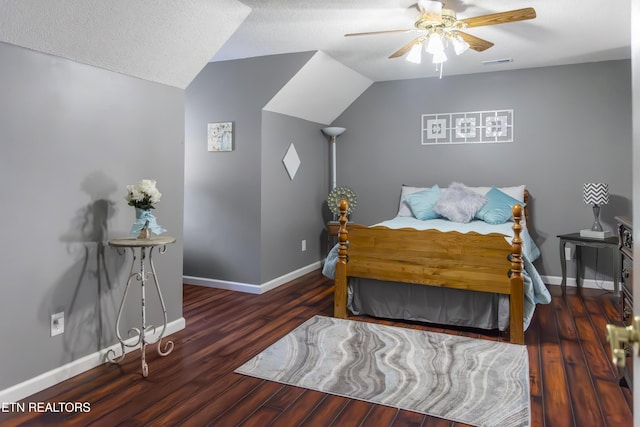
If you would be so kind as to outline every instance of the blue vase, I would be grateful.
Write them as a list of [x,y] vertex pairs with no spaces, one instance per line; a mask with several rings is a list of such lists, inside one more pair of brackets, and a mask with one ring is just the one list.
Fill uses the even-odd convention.
[[137,236],[138,239],[149,239],[151,236],[151,232],[149,229],[149,216],[153,216],[150,210],[146,210],[139,208],[135,208],[136,218],[136,224],[143,224]]

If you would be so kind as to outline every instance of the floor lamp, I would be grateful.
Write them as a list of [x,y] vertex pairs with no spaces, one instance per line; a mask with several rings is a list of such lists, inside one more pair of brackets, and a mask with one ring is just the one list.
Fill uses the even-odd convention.
[[322,129],[323,133],[331,138],[331,151],[332,173],[331,190],[336,189],[336,141],[337,137],[344,133],[346,129],[342,127],[327,127]]

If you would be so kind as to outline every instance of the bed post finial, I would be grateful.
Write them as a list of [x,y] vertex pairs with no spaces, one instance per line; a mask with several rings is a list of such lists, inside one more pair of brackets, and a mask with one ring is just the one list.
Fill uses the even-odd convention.
[[510,322],[510,328],[511,342],[515,344],[524,344],[524,326],[522,322],[524,310],[524,284],[522,274],[523,268],[521,232],[523,228],[521,224],[523,209],[520,204],[515,204],[512,209],[514,221],[513,230],[514,234],[511,247],[511,276],[510,281],[511,285],[510,306],[510,318],[519,320],[514,322]]

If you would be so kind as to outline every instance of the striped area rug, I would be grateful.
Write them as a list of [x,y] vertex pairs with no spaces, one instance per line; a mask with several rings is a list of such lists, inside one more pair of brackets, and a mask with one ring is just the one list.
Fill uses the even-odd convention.
[[526,347],[512,344],[320,316],[314,316],[258,355],[239,367],[235,372],[264,379],[420,413],[477,426],[530,426],[530,411],[528,357]]

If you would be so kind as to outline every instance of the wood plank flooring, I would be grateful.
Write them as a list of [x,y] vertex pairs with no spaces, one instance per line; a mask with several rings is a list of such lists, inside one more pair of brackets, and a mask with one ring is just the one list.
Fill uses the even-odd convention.
[[[170,337],[175,343],[175,350],[167,357],[159,357],[153,347],[146,349],[150,374],[146,379],[141,376],[139,351],[130,353],[121,365],[104,364],[23,400],[26,410],[0,413],[1,426],[118,426],[269,426],[463,426],[457,423],[415,413],[261,380],[233,373],[234,369],[315,314],[332,315],[333,283],[316,271],[264,294],[256,295],[184,285],[184,315],[188,327]],[[573,426],[632,426],[631,392],[619,386],[617,373],[610,360],[604,325],[610,322],[620,324],[619,307],[609,291],[569,289],[566,298],[562,297],[558,286],[549,286],[553,296],[552,304],[539,306],[525,337],[530,360],[532,425],[552,427]],[[354,319],[495,340],[504,340],[498,333],[465,329],[450,329],[354,316]],[[28,403],[88,402],[90,411],[37,412],[28,410]]]

